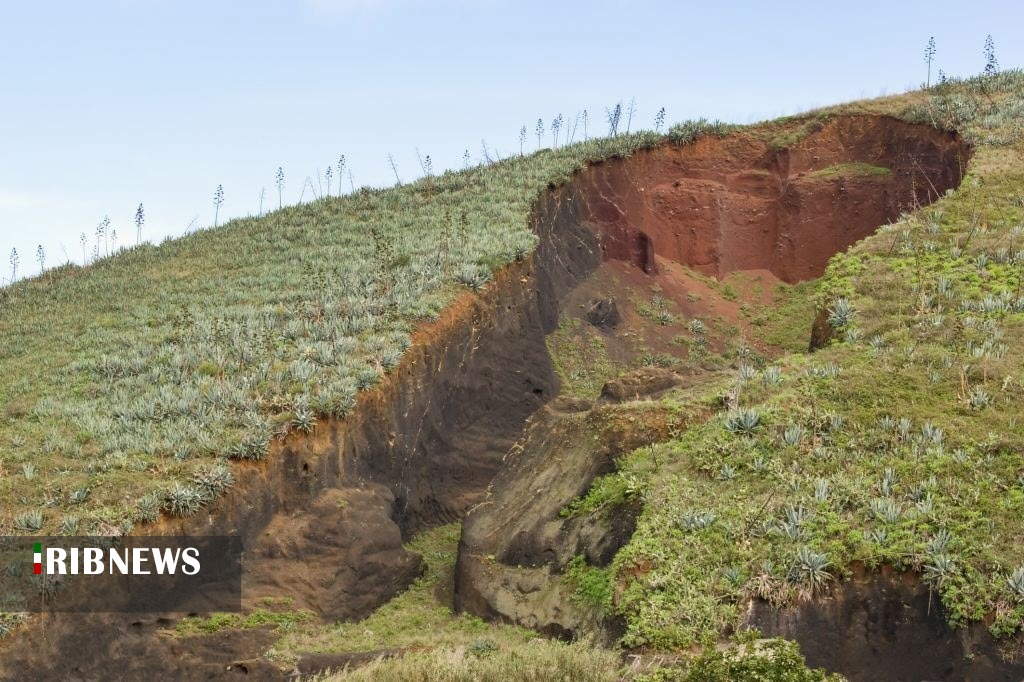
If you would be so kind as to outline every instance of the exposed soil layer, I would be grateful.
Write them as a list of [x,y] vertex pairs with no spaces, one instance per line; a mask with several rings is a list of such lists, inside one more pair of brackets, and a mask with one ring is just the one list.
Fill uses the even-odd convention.
[[621,162],[599,163],[578,178],[584,205],[581,216],[599,232],[605,257],[630,261],[649,274],[656,268],[655,255],[717,277],[736,270],[767,270],[789,283],[821,276],[828,259],[904,212],[929,203],[949,189],[959,185],[970,149],[952,134],[886,117],[852,116],[834,118],[789,148],[776,149],[768,142],[749,135],[708,136],[686,146],[667,145]]
[[[235,487],[198,519],[161,522],[155,533],[239,534],[246,547],[243,603],[254,606],[261,597],[285,596],[329,619],[362,617],[408,585],[419,572],[420,559],[401,544],[418,529],[460,518],[482,498],[529,417],[559,392],[545,337],[557,325],[560,303],[607,258],[635,264],[628,277],[647,277],[659,269],[687,265],[714,276],[736,270],[769,270],[783,280],[794,281],[819,274],[827,259],[915,202],[925,202],[958,183],[966,149],[951,135],[884,117],[838,118],[788,150],[775,150],[747,134],[703,139],[687,147],[668,146],[592,166],[538,199],[531,221],[541,241],[532,258],[504,269],[481,295],[465,294],[436,323],[420,329],[403,361],[380,388],[362,395],[355,411],[343,422],[323,420],[311,436],[294,435],[274,446],[266,462],[238,466]],[[57,614],[38,617],[0,645],[0,679],[208,679],[246,672],[251,679],[282,676],[263,656],[271,633],[231,631],[208,637],[177,638],[168,633],[177,617]],[[537,504],[523,504],[520,496],[532,494],[526,482],[547,476],[543,457],[520,481],[510,468],[492,489],[506,500],[489,520],[477,513],[471,525],[505,562],[533,566],[537,572],[508,592],[479,564],[471,571],[460,556],[459,605],[476,612],[532,624],[553,634],[573,629],[572,620],[534,618],[527,609],[513,613],[489,600],[493,597],[515,599],[581,549],[597,562],[606,561],[631,532],[630,513],[606,526],[557,518],[557,510],[609,467],[615,454],[632,441],[626,437],[581,454],[563,476],[574,477],[572,489]],[[858,174],[827,170],[854,161],[885,167],[890,173]],[[283,577],[281,567],[315,556],[317,567]],[[631,397],[644,387],[623,384],[616,391]],[[494,530],[511,527],[518,531],[496,541]]]
[[914,573],[900,573],[888,567],[868,571],[858,566],[854,578],[839,584],[828,597],[780,610],[759,600],[752,603],[747,618],[749,624],[760,629],[765,636],[779,636],[798,641],[809,665],[841,673],[853,682],[881,680],[906,681],[932,680],[1021,681],[1024,677],[1019,637],[998,644],[980,622],[958,630],[948,628],[946,613],[937,596]]
[[[464,520],[455,575],[455,608],[484,617],[517,623],[554,637],[569,637],[579,632],[607,629],[601,615],[572,599],[573,586],[565,584],[559,577],[574,556],[583,555],[590,564],[605,566],[633,534],[639,506],[628,504],[586,515],[562,518],[561,509],[586,492],[596,477],[613,471],[615,458],[642,445],[667,439],[672,415],[661,406],[646,411],[622,412],[600,405],[595,407],[577,402],[565,407],[559,399],[532,418],[522,442],[509,452],[506,465],[493,481],[484,500],[470,512]],[[604,401],[638,400],[678,385],[681,379],[666,370],[647,369],[614,383]]]

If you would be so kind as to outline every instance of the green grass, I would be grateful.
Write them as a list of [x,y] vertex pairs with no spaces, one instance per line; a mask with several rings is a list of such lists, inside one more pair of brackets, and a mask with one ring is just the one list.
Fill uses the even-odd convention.
[[797,145],[812,134],[821,130],[832,117],[832,112],[823,111],[799,116],[787,117],[780,119],[764,128],[761,136],[766,138],[774,149],[781,149]]
[[323,682],[355,682],[363,680],[377,682],[504,682],[511,680],[518,682],[616,682],[624,680],[638,682],[756,682],[785,680],[789,682],[842,682],[841,676],[807,668],[797,644],[779,639],[755,640],[751,634],[744,634],[728,648],[708,650],[694,657],[668,661],[656,657],[650,662],[627,668],[614,652],[592,647],[585,640],[569,644],[547,640],[536,640],[522,645],[500,646],[482,641],[468,647],[445,647],[388,659],[378,659],[361,668],[331,673],[315,678]]
[[231,613],[219,613],[204,617],[191,616],[183,619],[176,625],[176,633],[180,636],[188,636],[215,633],[225,629],[250,629],[268,627],[283,630],[289,630],[298,624],[312,621],[317,617],[311,612],[302,610],[298,611],[274,611],[263,609],[258,609],[247,614]]
[[796,643],[780,639],[756,640],[756,633],[748,632],[735,637],[732,646],[706,650],[698,656],[680,659],[676,665],[669,665],[638,676],[634,679],[638,682],[757,682],[770,681],[803,682],[842,682],[843,676],[818,669],[811,669],[807,667]]
[[809,173],[808,177],[819,179],[833,179],[843,177],[869,177],[873,176],[881,178],[891,176],[892,172],[889,168],[877,166],[861,162],[854,162],[852,163],[845,163],[835,164],[825,168]]
[[600,331],[574,318],[564,316],[560,319],[558,328],[547,337],[546,343],[557,373],[561,382],[560,395],[592,399],[599,395],[604,384],[619,374],[621,370],[609,357],[606,343]]
[[750,307],[748,317],[758,337],[784,352],[797,353],[806,351],[809,344],[811,327],[815,317],[819,283],[815,281],[807,281],[792,285],[779,283],[774,293],[774,305]]
[[564,577],[568,585],[572,587],[575,598],[584,606],[595,608],[602,613],[608,613],[611,609],[613,589],[612,573],[609,567],[602,568],[588,565],[583,555],[576,555],[566,567]]

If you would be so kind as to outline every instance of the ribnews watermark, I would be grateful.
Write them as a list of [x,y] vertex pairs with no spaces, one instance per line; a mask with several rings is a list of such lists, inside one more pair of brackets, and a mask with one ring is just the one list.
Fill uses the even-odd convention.
[[235,612],[241,609],[241,570],[242,544],[239,537],[226,536],[28,537],[0,536],[0,612],[176,612],[180,613]]

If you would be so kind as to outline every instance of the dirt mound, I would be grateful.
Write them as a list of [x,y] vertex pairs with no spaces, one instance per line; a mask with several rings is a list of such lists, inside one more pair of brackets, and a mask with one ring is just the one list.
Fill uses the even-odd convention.
[[707,136],[688,146],[667,145],[623,159],[597,164],[576,178],[577,195],[583,203],[582,216],[600,235],[605,258],[629,261],[649,274],[656,269],[655,256],[672,260],[717,278],[736,270],[767,270],[789,283],[821,276],[828,259],[897,217],[900,213],[931,202],[960,183],[970,149],[953,134],[881,116],[845,116],[832,119],[790,147],[781,148],[751,135]]
[[319,496],[307,509],[291,515],[277,515],[258,540],[248,551],[243,589],[249,597],[281,596],[292,599],[292,608],[305,608],[333,620],[357,619],[364,617],[400,591],[422,573],[421,557],[404,549],[400,530],[391,518],[394,499],[389,488],[369,483],[360,488],[333,488]]

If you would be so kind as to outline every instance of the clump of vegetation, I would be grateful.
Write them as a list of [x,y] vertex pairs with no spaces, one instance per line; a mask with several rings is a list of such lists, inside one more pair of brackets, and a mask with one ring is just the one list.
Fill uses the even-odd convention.
[[674,125],[669,128],[667,135],[669,140],[678,145],[689,144],[706,135],[722,136],[737,129],[736,125],[729,124],[719,120],[710,121],[704,118],[693,120],[688,120]]
[[592,399],[598,396],[604,384],[618,374],[620,370],[610,359],[606,343],[600,332],[574,318],[563,317],[560,321],[557,329],[547,337],[547,345],[558,375],[562,381],[560,394]]
[[832,179],[850,177],[874,177],[883,178],[891,176],[892,172],[889,168],[869,164],[861,162],[835,164],[819,170],[809,173],[808,177],[820,179]]
[[315,614],[307,610],[273,611],[261,608],[246,614],[232,613],[218,613],[206,617],[190,616],[183,619],[177,624],[176,633],[180,636],[215,633],[225,629],[244,629],[269,628],[287,631],[302,623],[307,623],[315,620]]
[[611,607],[613,586],[610,569],[591,566],[587,564],[585,557],[577,554],[566,567],[564,576],[568,585],[573,588],[575,597],[583,605],[594,608],[603,613],[610,611]]
[[691,659],[682,659],[677,665],[660,668],[633,678],[638,682],[759,682],[771,680],[784,680],[788,682],[842,682],[845,678],[837,674],[831,674],[821,669],[809,669],[796,643],[779,638],[758,640],[756,631],[744,631],[733,637],[732,646],[710,649]]

